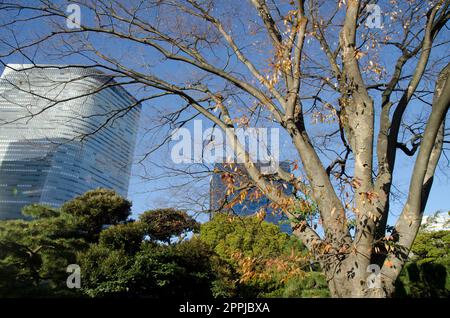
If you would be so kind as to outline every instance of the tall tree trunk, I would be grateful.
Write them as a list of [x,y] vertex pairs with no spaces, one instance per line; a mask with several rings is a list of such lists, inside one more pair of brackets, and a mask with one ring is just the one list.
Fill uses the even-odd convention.
[[351,256],[342,261],[335,259],[334,263],[328,264],[324,269],[328,282],[330,293],[333,298],[387,298],[393,296],[392,289],[384,288],[379,273],[379,268],[373,272],[367,271],[373,267],[365,268],[358,265],[358,260],[355,256]]

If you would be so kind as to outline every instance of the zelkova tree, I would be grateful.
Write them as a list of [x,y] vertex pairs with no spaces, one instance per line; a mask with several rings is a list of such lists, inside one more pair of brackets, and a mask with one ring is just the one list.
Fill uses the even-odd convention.
[[[435,173],[448,136],[444,124],[450,101],[448,26],[450,1],[374,1],[266,0],[231,1],[189,0],[143,1],[71,1],[71,10],[66,3],[43,1],[1,1],[2,22],[0,57],[3,65],[18,56],[30,63],[52,57],[80,62],[107,71],[123,85],[138,88],[141,103],[159,98],[168,102],[168,110],[158,109],[164,115],[156,127],[184,127],[189,120],[198,116],[208,119],[215,129],[222,129],[231,142],[236,155],[242,161],[253,187],[270,199],[272,206],[282,211],[291,221],[293,232],[312,253],[326,274],[332,295],[336,297],[391,297],[395,291],[395,282],[401,271],[420,225]],[[286,171],[280,167],[272,176],[264,175],[252,162],[247,148],[235,135],[239,127],[255,125],[263,121],[283,130],[292,145],[292,161],[297,171]],[[395,178],[401,165],[401,175],[410,174],[409,187],[395,226],[388,226],[388,219],[395,190]],[[280,190],[274,179],[289,183],[296,190],[291,194]],[[320,232],[310,221],[307,211],[319,212]],[[110,120],[123,115],[128,109],[110,115]],[[369,270],[377,267],[375,282],[367,282],[375,276]],[[81,9],[79,16],[73,6]]]

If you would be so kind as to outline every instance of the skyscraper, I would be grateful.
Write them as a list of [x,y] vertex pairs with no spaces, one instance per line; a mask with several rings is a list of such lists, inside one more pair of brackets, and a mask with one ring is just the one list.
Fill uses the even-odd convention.
[[[228,208],[226,205],[239,195],[238,191],[232,194],[227,195],[227,182],[223,179],[224,173],[232,173],[235,186],[240,187],[244,184],[246,184],[249,179],[243,164],[231,164],[215,164],[215,172],[212,177],[210,184],[210,208],[212,214],[221,212],[230,213],[241,216],[247,216],[255,214],[262,208],[266,211],[265,221],[278,225],[283,232],[290,234],[292,233],[291,227],[286,217],[278,211],[274,211],[270,206],[270,201],[267,197],[263,195],[257,198],[253,197],[254,190],[249,191],[243,201],[232,206],[232,208]],[[279,187],[281,191],[287,194],[292,194],[293,190],[292,185],[276,181],[275,185]],[[285,171],[290,171],[290,166],[288,162],[281,162],[280,165]],[[256,167],[261,167],[257,163]]]
[[135,98],[131,95],[110,76],[94,68],[40,65],[8,64],[0,78],[0,219],[20,218],[23,206],[34,203],[39,203],[57,207],[66,201],[91,189],[100,187],[112,189],[125,197],[127,193],[140,113],[140,106]]

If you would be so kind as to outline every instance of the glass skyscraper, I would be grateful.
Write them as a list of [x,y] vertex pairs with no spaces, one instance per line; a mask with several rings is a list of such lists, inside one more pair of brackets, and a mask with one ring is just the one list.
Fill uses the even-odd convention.
[[[232,209],[227,208],[227,203],[230,202],[239,195],[239,192],[227,195],[227,185],[223,178],[223,173],[232,173],[234,180],[233,184],[238,187],[246,183],[250,178],[247,174],[243,164],[235,163],[231,165],[219,163],[215,165],[215,172],[212,177],[210,184],[210,210],[213,216],[216,213],[231,213],[240,216],[247,216],[255,214],[263,207],[266,212],[265,221],[278,225],[281,231],[289,234],[293,233],[291,227],[285,215],[273,210],[270,206],[270,201],[267,197],[263,195],[257,199],[252,196],[255,190],[249,191],[243,202],[233,205]],[[274,185],[288,195],[293,194],[293,189],[292,185],[277,180]],[[284,161],[279,164],[286,171],[291,172],[289,163]],[[260,164],[255,164],[256,167],[260,167]]]
[[26,204],[39,203],[57,207],[66,201],[89,190],[100,187],[114,190],[123,196],[127,196],[130,175],[140,113],[140,106],[135,98],[131,95],[110,76],[94,68],[13,64],[8,64],[0,78],[0,219],[22,218],[21,210]]

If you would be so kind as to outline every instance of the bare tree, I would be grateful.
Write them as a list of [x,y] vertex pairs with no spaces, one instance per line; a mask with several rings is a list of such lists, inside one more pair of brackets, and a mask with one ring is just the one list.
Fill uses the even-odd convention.
[[[158,127],[180,128],[199,114],[224,131],[232,142],[237,156],[242,159],[253,184],[291,219],[294,234],[301,239],[325,271],[332,295],[336,297],[391,297],[395,291],[394,284],[405,262],[418,230],[448,132],[444,124],[450,102],[448,26],[450,1],[364,1],[278,0],[224,1],[200,0],[98,1],[70,1],[82,7],[82,19],[78,28],[67,28],[66,4],[57,5],[45,0],[33,1],[1,1],[0,8],[3,16],[0,58],[3,63],[18,55],[30,63],[44,57],[76,58],[141,87],[146,96],[142,100],[172,97],[177,98],[177,106],[165,113]],[[297,192],[290,195],[277,189],[268,177],[262,174],[251,161],[245,146],[238,141],[235,131],[240,126],[264,119],[285,130],[294,150],[292,163],[297,161],[303,176],[280,169],[269,177],[291,183]],[[413,165],[410,182],[401,213],[393,227],[387,225],[399,150],[405,153]],[[308,222],[308,215],[298,213],[307,202],[301,194],[311,197],[319,210],[324,235],[319,235]],[[379,266],[380,284],[370,289],[367,283],[371,263]],[[374,4],[383,10],[385,18],[381,25],[374,25]],[[24,34],[37,25],[42,25],[42,29]],[[169,140],[164,138],[158,141],[157,148]]]

